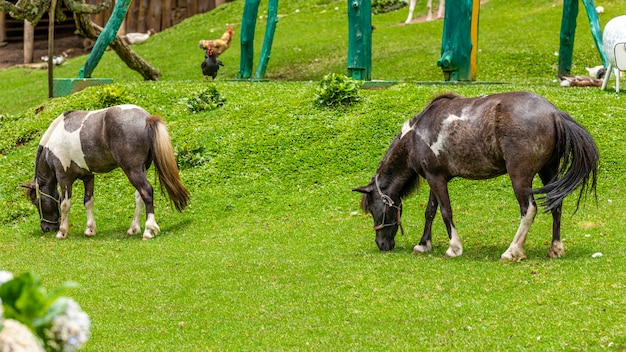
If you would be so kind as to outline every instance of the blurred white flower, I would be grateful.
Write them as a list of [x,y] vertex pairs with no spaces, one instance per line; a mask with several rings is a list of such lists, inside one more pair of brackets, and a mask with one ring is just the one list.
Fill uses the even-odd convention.
[[40,342],[27,327],[15,320],[9,319],[4,321],[2,331],[0,331],[0,351],[5,352],[44,352],[44,349]]
[[4,283],[9,281],[13,279],[13,277],[14,277],[12,273],[7,271],[0,271],[0,285],[4,284]]
[[58,299],[66,304],[65,311],[56,316],[53,320],[51,327],[45,331],[46,336],[48,339],[48,345],[57,351],[72,352],[82,348],[90,337],[90,321],[88,316],[73,299],[66,297],[62,297]]

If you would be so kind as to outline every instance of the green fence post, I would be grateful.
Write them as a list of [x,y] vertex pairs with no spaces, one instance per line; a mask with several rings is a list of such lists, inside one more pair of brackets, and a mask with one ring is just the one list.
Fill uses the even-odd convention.
[[472,80],[471,60],[472,50],[472,14],[473,0],[448,0],[446,4],[445,11],[444,25],[442,38],[441,57],[436,63],[442,69],[445,81],[468,81]]
[[238,74],[237,79],[248,79],[251,77],[253,64],[254,50],[254,37],[257,17],[260,0],[246,0],[244,7],[241,32],[240,36],[241,44],[240,68]]
[[90,54],[84,66],[80,70],[78,78],[90,78],[93,71],[97,65],[107,47],[115,37],[125,17],[131,2],[131,0],[118,0],[115,5],[114,9],[111,16],[107,22],[104,28],[98,37]]
[[592,35],[597,49],[599,53],[604,67],[608,67],[609,62],[604,52],[603,47],[602,32],[600,28],[598,14],[593,0],[583,0],[583,3],[586,9],[587,14],[590,24]]
[[578,12],[578,0],[564,0],[563,7],[563,11],[560,36],[560,42],[558,62],[558,76],[562,76],[569,75],[571,70],[573,50],[576,26],[576,20]]
[[277,14],[278,4],[278,0],[270,0],[268,4],[268,14],[267,23],[263,45],[259,62],[255,75],[255,79],[263,79],[270,56],[275,31],[278,20]]
[[348,0],[349,39],[348,46],[348,76],[358,80],[371,80],[371,71],[372,63],[371,59],[372,49],[372,33],[371,10],[371,0]]

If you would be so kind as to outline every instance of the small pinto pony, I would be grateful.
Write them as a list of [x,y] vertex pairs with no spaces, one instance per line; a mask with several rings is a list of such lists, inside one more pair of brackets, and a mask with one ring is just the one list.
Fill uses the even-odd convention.
[[[93,215],[94,173],[106,173],[120,167],[136,190],[135,195],[136,210],[130,227],[127,233],[133,235],[142,232],[139,224],[141,213],[144,203],[146,208],[146,221],[142,239],[152,238],[161,230],[154,219],[153,188],[145,176],[153,161],[161,186],[161,190],[165,189],[170,199],[178,211],[182,211],[188,203],[189,193],[181,181],[169,135],[163,119],[151,115],[143,109],[134,105],[120,105],[96,111],[70,111],[62,114],[54,120],[41,139],[36,155],[34,180],[30,183],[21,186],[26,188],[28,197],[38,210],[40,218],[40,226],[43,232],[57,231],[56,238],[66,238],[69,230],[69,213],[72,194],[72,186],[75,180],[80,179],[84,185],[84,205],[86,209],[87,221],[85,236],[95,236],[96,226]],[[60,186],[60,193],[56,185]]]
[[[418,187],[420,178],[424,178],[430,187],[430,196],[425,212],[425,224],[422,238],[414,248],[414,253],[432,251],[431,234],[433,220],[439,206],[449,239],[449,247],[445,253],[448,258],[462,255],[462,243],[454,224],[447,184],[454,177],[478,180],[508,174],[521,212],[521,221],[510,247],[500,256],[503,261],[523,259],[526,236],[537,212],[534,194],[541,194],[546,211],[550,211],[553,217],[552,242],[548,257],[560,257],[565,253],[560,236],[560,225],[563,199],[580,186],[577,207],[589,186],[595,192],[599,153],[591,135],[567,114],[539,95],[527,92],[510,92],[474,98],[465,98],[452,94],[445,94],[434,99],[421,113],[405,123],[400,133],[394,140],[368,185],[354,189],[362,194],[361,208],[372,214],[376,233],[376,242],[380,250],[386,251],[394,248],[396,231],[401,227],[402,200]],[[537,189],[532,188],[533,177],[538,174],[544,186]]]

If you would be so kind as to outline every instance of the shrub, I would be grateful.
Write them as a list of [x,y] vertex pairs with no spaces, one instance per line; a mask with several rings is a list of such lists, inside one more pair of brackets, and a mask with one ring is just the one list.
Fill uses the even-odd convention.
[[204,90],[188,99],[187,103],[189,110],[193,113],[209,110],[212,110],[218,107],[223,106],[226,99],[220,95],[215,86],[213,84]]
[[351,104],[359,101],[358,95],[362,82],[353,79],[341,74],[330,73],[324,76],[316,90],[316,101],[321,105],[330,106],[346,104]]
[[97,91],[96,96],[97,104],[99,108],[105,108],[117,105],[126,104],[131,102],[124,87],[117,85],[106,85]]
[[407,5],[406,1],[400,0],[373,0],[371,5],[373,14],[379,14],[391,12],[399,9]]

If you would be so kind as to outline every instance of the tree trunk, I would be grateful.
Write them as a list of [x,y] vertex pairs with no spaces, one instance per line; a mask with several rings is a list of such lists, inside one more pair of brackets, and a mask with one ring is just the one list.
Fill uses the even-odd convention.
[[[160,80],[161,72],[137,54],[118,37],[116,37],[109,45],[129,68],[138,72],[146,80],[151,80],[155,81]],[[102,30],[102,28],[92,23],[87,14],[79,13],[75,13],[76,23],[78,31],[84,36],[95,41]]]

